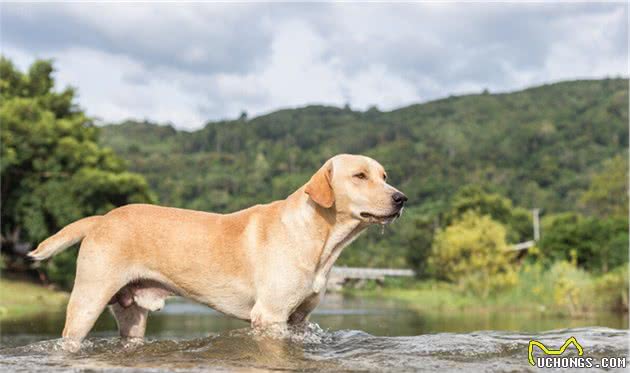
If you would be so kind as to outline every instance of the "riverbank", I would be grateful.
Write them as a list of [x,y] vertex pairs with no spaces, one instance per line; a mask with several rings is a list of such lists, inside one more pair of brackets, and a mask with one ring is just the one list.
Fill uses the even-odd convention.
[[622,267],[603,275],[596,276],[576,268],[568,263],[559,263],[548,270],[536,265],[524,266],[518,274],[518,279],[515,284],[485,298],[455,284],[431,280],[399,279],[387,279],[384,284],[377,285],[372,282],[360,289],[347,288],[342,291],[347,295],[365,297],[375,297],[404,301],[414,310],[425,313],[441,312],[446,313],[502,312],[534,313],[540,316],[561,317],[589,317],[603,313],[628,314],[628,268]]
[[67,303],[69,294],[65,292],[56,290],[42,286],[42,285],[21,280],[0,278],[0,320],[14,320],[32,317],[52,310],[56,311],[63,308]]

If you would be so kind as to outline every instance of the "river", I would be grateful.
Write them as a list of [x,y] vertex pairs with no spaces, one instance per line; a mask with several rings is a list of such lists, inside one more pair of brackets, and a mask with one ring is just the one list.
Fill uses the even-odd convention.
[[[400,302],[371,298],[366,299],[330,294],[316,311],[307,327],[294,330],[282,337],[254,334],[246,323],[223,316],[203,306],[179,300],[169,302],[163,310],[150,316],[146,342],[132,343],[117,338],[113,319],[107,313],[102,316],[79,353],[69,354],[61,350],[59,336],[63,327],[63,312],[52,312],[30,320],[6,321],[1,324],[0,370],[9,371],[67,372],[80,370],[95,371],[223,371],[227,370],[252,371],[285,370],[338,371],[492,371],[534,371],[538,369],[528,364],[528,345],[530,340],[538,340],[551,349],[558,349],[569,337],[575,337],[583,348],[585,357],[592,357],[597,363],[601,357],[628,357],[628,318],[617,315],[600,315],[596,317],[574,319],[525,316],[514,313],[493,313],[421,314]],[[577,351],[569,347],[565,354],[575,356]],[[536,349],[535,356],[542,356],[542,352]]]

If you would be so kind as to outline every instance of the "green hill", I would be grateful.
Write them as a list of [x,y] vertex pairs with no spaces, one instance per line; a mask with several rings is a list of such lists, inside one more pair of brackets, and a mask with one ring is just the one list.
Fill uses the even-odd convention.
[[[505,94],[483,94],[452,97],[384,112],[374,109],[363,112],[342,108],[319,106],[282,110],[251,119],[211,122],[200,130],[188,132],[149,123],[127,122],[102,128],[101,141],[129,162],[131,170],[143,174],[164,205],[223,212],[232,211],[257,203],[283,198],[306,181],[324,160],[337,153],[360,153],[374,157],[387,168],[391,183],[407,193],[412,213],[438,217],[454,193],[465,185],[474,184],[509,197],[515,204],[526,208],[539,207],[548,213],[575,210],[579,197],[587,188],[591,175],[599,170],[603,162],[620,154],[628,155],[628,79],[606,79],[600,80],[563,82]],[[404,223],[382,239],[374,231],[362,240],[370,245],[355,244],[350,254],[341,257],[345,262],[381,265],[404,265],[403,245],[394,249],[390,243],[397,239]],[[374,255],[380,244],[385,252]],[[362,251],[365,246],[373,247],[367,251]]]

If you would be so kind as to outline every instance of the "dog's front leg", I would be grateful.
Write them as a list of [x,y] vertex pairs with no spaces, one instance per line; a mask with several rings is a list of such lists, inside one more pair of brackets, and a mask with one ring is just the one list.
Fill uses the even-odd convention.
[[296,325],[303,324],[307,322],[310,314],[317,306],[320,302],[324,295],[325,290],[309,297],[300,304],[294,312],[289,316],[288,321],[288,325]]
[[269,331],[273,333],[277,332],[279,333],[283,333],[288,330],[287,327],[287,322],[289,315],[289,310],[285,309],[285,307],[276,307],[267,305],[261,301],[257,301],[252,309],[250,317],[251,321],[251,327],[256,330],[261,331]]

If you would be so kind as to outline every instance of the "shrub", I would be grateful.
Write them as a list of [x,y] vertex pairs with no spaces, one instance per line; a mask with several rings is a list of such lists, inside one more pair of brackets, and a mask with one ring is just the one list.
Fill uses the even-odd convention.
[[595,288],[598,299],[598,303],[605,305],[609,310],[614,311],[628,312],[629,281],[627,265],[623,265],[598,278],[595,283]]
[[461,218],[445,229],[437,233],[433,243],[431,256],[429,262],[438,277],[458,284],[460,288],[474,293],[485,298],[495,291],[516,284],[517,278],[507,247],[505,228],[488,216],[480,216],[473,212],[465,212]]
[[460,217],[467,211],[474,211],[480,215],[488,215],[494,220],[504,225],[506,229],[507,240],[511,242],[521,242],[532,238],[533,232],[531,213],[525,209],[513,206],[511,200],[499,194],[484,192],[478,185],[468,185],[459,190],[455,195],[451,201],[451,209],[447,216],[447,221],[453,221]]
[[571,315],[577,315],[585,312],[590,308],[589,301],[592,297],[593,293],[592,280],[589,274],[583,270],[577,267],[575,261],[571,262],[567,261],[560,261],[553,264],[545,277],[545,281],[552,284],[553,292],[553,301],[555,306]]
[[578,266],[587,270],[607,272],[609,268],[613,268],[628,262],[628,219],[623,217],[607,218],[585,217],[576,213],[563,213],[546,218],[543,225],[543,233],[540,245],[548,259],[555,261],[570,260],[571,252],[575,252]]

